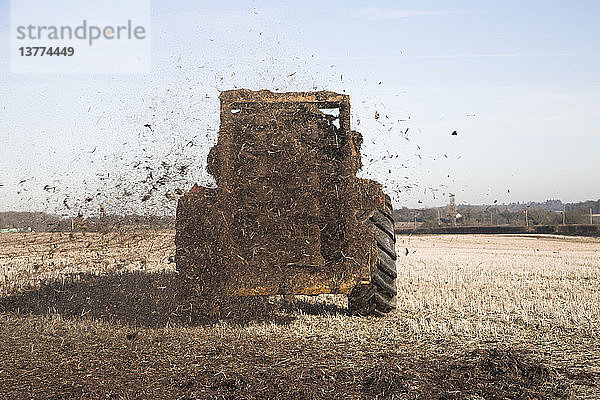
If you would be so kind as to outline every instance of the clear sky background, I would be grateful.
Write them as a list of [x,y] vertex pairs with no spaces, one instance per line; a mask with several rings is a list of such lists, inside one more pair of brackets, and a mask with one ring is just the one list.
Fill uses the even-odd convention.
[[[456,193],[458,203],[525,202],[557,198],[568,202],[600,198],[600,4],[596,1],[304,1],[300,2],[236,1],[152,1],[152,72],[148,74],[11,74],[9,57],[10,1],[0,0],[0,210],[38,210],[64,213],[93,212],[101,205],[113,212],[173,212],[177,188],[188,189],[195,182],[211,182],[204,170],[206,153],[216,139],[218,124],[218,92],[237,87],[283,91],[326,89],[351,94],[354,129],[364,133],[364,175],[382,181],[398,206],[421,207],[448,204],[448,193]],[[152,181],[163,175],[167,178],[154,190]]]

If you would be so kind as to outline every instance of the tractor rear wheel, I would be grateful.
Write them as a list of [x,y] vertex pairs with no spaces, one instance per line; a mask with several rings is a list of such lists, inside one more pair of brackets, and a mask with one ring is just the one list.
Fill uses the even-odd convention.
[[359,214],[358,219],[369,227],[375,238],[377,245],[377,259],[376,264],[371,273],[371,283],[364,285],[357,285],[348,296],[348,304],[349,312],[353,314],[383,316],[396,309],[396,285],[395,281],[397,276],[396,268],[395,235],[391,200],[386,195],[383,210],[370,210]]

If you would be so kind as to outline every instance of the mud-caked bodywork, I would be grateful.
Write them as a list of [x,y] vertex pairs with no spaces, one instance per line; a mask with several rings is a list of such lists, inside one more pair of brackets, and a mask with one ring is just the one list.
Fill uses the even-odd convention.
[[[220,127],[218,141],[209,153],[207,170],[216,180],[217,188],[195,187],[179,200],[177,210],[176,263],[186,301],[213,297],[286,294],[360,293],[368,291],[373,284],[373,272],[377,267],[380,252],[387,251],[390,260],[395,260],[393,226],[390,201],[377,182],[355,177],[361,166],[360,148],[362,140],[360,133],[350,130],[350,105],[348,96],[329,92],[274,93],[267,91],[232,90],[221,93]],[[393,305],[395,264],[388,262],[389,306]],[[372,228],[383,224],[387,237],[381,246]],[[388,220],[374,221],[382,215]]]

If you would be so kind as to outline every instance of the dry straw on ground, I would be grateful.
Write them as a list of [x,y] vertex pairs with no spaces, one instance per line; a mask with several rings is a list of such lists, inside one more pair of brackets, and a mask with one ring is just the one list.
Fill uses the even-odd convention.
[[399,398],[403,399],[600,398],[600,240],[589,238],[486,236],[398,237],[399,312],[382,319],[346,316],[342,297],[267,299],[255,303],[262,311],[245,321],[234,319],[213,324],[189,323],[181,314],[176,303],[172,232],[135,231],[106,234],[5,234],[0,240],[0,392],[15,398]]

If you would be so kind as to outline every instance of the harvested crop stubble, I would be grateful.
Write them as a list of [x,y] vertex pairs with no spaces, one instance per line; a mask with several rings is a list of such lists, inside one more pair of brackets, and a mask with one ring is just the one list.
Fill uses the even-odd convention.
[[[399,249],[410,248],[411,252],[398,262],[401,311],[382,319],[346,316],[343,299],[335,296],[266,299],[262,306],[266,312],[242,322],[223,321],[215,324],[190,323],[177,315],[172,275],[164,258],[173,251],[173,244],[161,249],[157,242],[172,243],[173,232],[146,232],[142,238],[132,236],[138,262],[130,265],[131,272],[123,273],[121,263],[107,263],[100,274],[84,274],[72,282],[61,279],[63,266],[43,264],[47,279],[37,285],[37,275],[21,275],[20,285],[1,286],[4,294],[0,299],[0,392],[9,398],[292,398],[505,399],[600,398],[600,355],[598,344],[600,321],[598,317],[600,265],[598,240],[485,236],[402,237],[398,242]],[[63,253],[74,273],[94,268],[95,263],[75,263],[78,256],[88,259],[77,245]],[[16,253],[12,239],[2,235],[0,253],[3,260]],[[116,235],[105,254],[118,254],[126,247]],[[86,235],[82,246],[103,244],[100,235]],[[52,241],[47,241],[47,251],[52,251]]]
[[[473,335],[492,335],[496,337],[517,332],[522,329],[530,329],[554,331],[558,329],[598,332],[600,317],[600,293],[598,284],[600,279],[600,238],[566,238],[554,236],[528,237],[471,235],[455,236],[401,237],[398,246],[406,246],[416,251],[402,261],[401,271],[402,279],[398,281],[399,292],[398,299],[399,309],[415,313],[420,323],[416,330],[445,329],[449,332]],[[433,322],[441,323],[443,326],[432,326]]]
[[123,272],[142,271],[147,272],[174,271],[174,265],[170,256],[174,255],[173,232],[167,230],[158,232],[141,229],[118,229],[120,230],[101,233],[63,233],[18,233],[4,234],[0,236],[0,295],[16,290],[39,285],[44,283],[76,279],[83,273],[101,275]]

